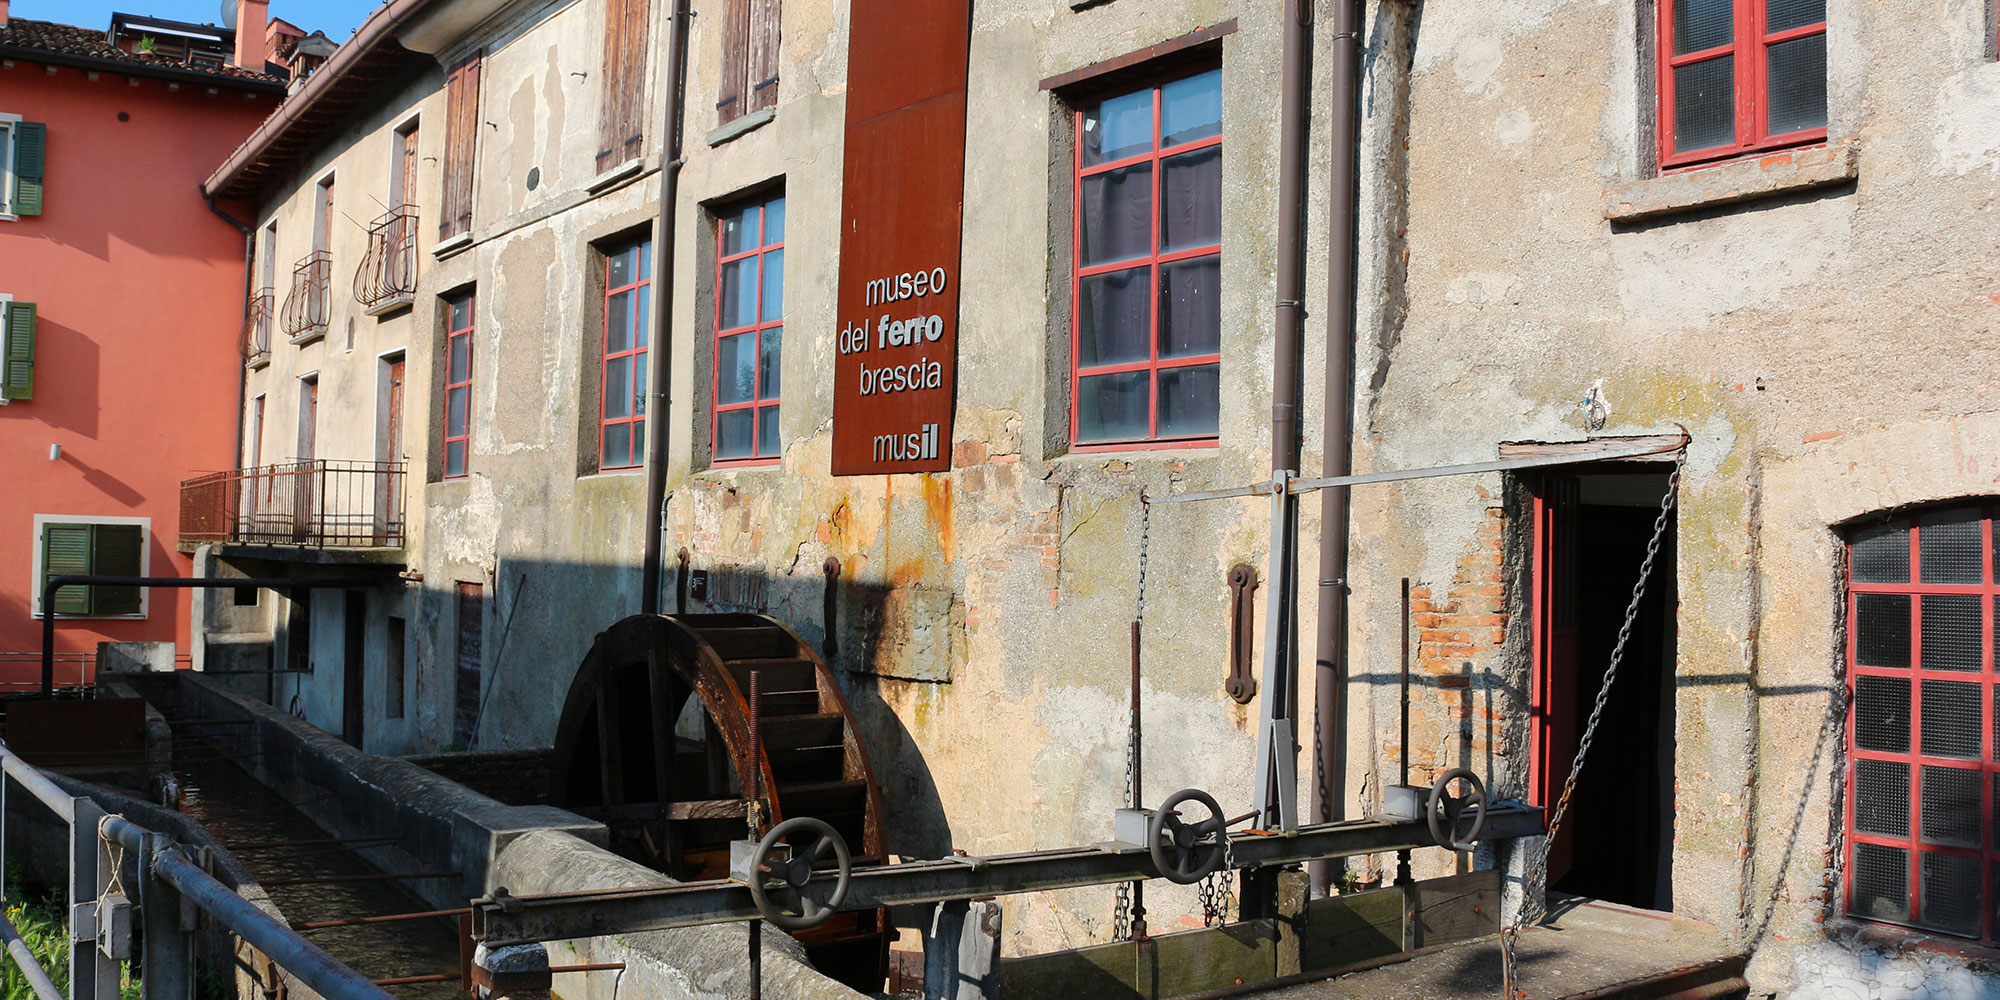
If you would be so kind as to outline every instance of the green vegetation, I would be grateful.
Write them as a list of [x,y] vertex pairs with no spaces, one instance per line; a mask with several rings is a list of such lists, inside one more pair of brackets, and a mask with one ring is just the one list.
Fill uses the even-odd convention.
[[[61,992],[67,995],[68,955],[68,929],[62,899],[55,895],[30,897],[17,885],[9,885],[6,915]],[[5,972],[0,975],[0,1000],[37,1000],[26,978],[9,955],[0,959]],[[121,969],[121,1000],[140,1000],[140,986],[127,965]]]

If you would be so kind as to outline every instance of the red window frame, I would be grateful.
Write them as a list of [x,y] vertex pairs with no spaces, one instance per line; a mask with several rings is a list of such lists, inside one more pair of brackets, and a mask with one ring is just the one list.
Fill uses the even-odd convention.
[[[1986,944],[2000,943],[2000,925],[1996,925],[1992,888],[2000,871],[2000,830],[1994,820],[1996,780],[2000,780],[2000,742],[1995,731],[1996,695],[2000,695],[2000,675],[1996,675],[1994,649],[1996,605],[2000,605],[2000,583],[1995,580],[1995,507],[1955,507],[1928,510],[1895,518],[1887,527],[1907,534],[1909,571],[1907,583],[1865,583],[1854,580],[1854,540],[1848,549],[1845,652],[1849,706],[1845,723],[1847,792],[1842,821],[1845,836],[1842,911],[1855,919],[1921,928],[1924,932],[1963,938],[1974,937]],[[1975,935],[1924,923],[1923,862],[1926,853],[1981,861],[1979,908],[1981,925]],[[1923,604],[1926,597],[1976,596],[1980,608],[1979,670],[1931,669],[1924,666]],[[1926,768],[1971,771],[1978,775],[1979,812],[1974,821],[1981,846],[1972,848],[1926,840],[1922,776]],[[1949,683],[1978,689],[1980,751],[1976,760],[1925,754],[1923,701],[1925,681]],[[1928,517],[1973,514],[1980,534],[1981,582],[1974,584],[1933,583],[1922,580],[1922,545]],[[1908,753],[1863,749],[1857,737],[1860,680],[1869,676],[1905,680],[1909,684]],[[1856,821],[1859,793],[1855,775],[1860,761],[1877,761],[1908,766],[1910,783],[1904,837],[1859,831]],[[1908,667],[1863,666],[1859,657],[1859,600],[1870,595],[1901,595],[1909,597]],[[1907,920],[1895,920],[1856,911],[1858,845],[1872,845],[1905,851]]]
[[[1767,33],[1768,0],[1735,0],[1730,43],[1682,55],[1674,55],[1673,12],[1678,0],[1658,0],[1657,36],[1659,161],[1662,169],[1690,166],[1783,148],[1826,141],[1828,134],[1827,126],[1773,135],[1768,132],[1769,83],[1767,49],[1777,44],[1827,33],[1827,20],[1774,33]],[[1675,151],[1675,68],[1727,56],[1733,59],[1735,143],[1685,152]]]
[[[651,288],[651,238],[641,238],[604,255],[606,286],[603,303],[601,338],[599,447],[600,471],[640,468],[644,462],[646,358],[650,342],[650,298],[640,290]],[[621,359],[630,359],[620,391],[631,396],[625,417],[608,416],[612,390],[612,363]],[[609,338],[611,317],[615,309],[628,310],[630,343],[627,350],[612,352]],[[606,444],[609,428],[621,425],[628,428],[627,453],[621,461],[614,462]],[[634,279],[625,284],[612,286],[611,269],[615,259],[630,252],[635,257]],[[621,293],[627,296],[621,304],[615,300]]]
[[[766,267],[774,252],[780,253],[780,268],[785,244],[782,232],[775,241],[766,242],[771,206],[784,204],[785,196],[780,193],[726,210],[716,220],[717,249],[724,247],[724,227],[729,219],[746,209],[755,209],[757,232],[742,251],[731,254],[718,253],[715,283],[715,332],[711,358],[711,459],[714,466],[770,465],[781,460],[782,443],[778,451],[764,451],[761,429],[768,409],[777,420],[782,397],[782,384],[771,398],[761,397],[765,376],[763,352],[765,336],[776,334],[782,351],[782,301],[777,317],[764,315]],[[727,404],[721,402],[720,387],[724,338],[747,334],[753,338],[751,399]],[[731,264],[757,257],[753,322],[725,328],[723,316],[726,268]],[[721,457],[719,448],[722,417],[729,412],[751,410],[751,452],[747,455]],[[778,292],[782,300],[782,270]]]
[[[1159,286],[1161,265],[1221,254],[1221,242],[1160,254],[1160,201],[1164,159],[1222,145],[1222,134],[1170,146],[1162,145],[1162,87],[1218,69],[1218,63],[1205,62],[1164,72],[1142,84],[1092,97],[1073,113],[1072,199],[1072,286],[1069,430],[1074,451],[1083,453],[1157,449],[1167,447],[1218,447],[1219,435],[1160,438],[1158,373],[1164,369],[1221,364],[1221,352],[1162,360],[1159,349]],[[1148,267],[1152,291],[1149,298],[1148,360],[1084,367],[1079,353],[1083,279],[1142,266]],[[1141,164],[1150,164],[1152,182],[1150,254],[1091,266],[1083,266],[1083,195],[1085,178]],[[1080,385],[1083,377],[1134,371],[1148,372],[1148,433],[1144,439],[1080,440]],[[1151,148],[1144,153],[1085,167],[1083,160],[1087,107],[1150,88],[1153,106],[1153,132]]]
[[[446,299],[446,333],[443,369],[445,373],[441,475],[441,479],[460,479],[469,475],[471,389],[475,366],[473,333],[476,327],[476,295],[472,292]],[[452,354],[458,345],[463,337],[466,363],[462,379],[454,379],[451,367]],[[461,427],[453,428],[453,403],[463,399],[463,418]],[[454,327],[452,314],[461,302],[464,307],[464,326]],[[454,444],[459,448],[459,469],[453,473],[452,457]]]

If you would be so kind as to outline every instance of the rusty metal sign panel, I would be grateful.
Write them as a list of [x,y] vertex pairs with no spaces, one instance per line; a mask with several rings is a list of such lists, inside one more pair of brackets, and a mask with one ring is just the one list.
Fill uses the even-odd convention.
[[970,14],[970,0],[870,0],[851,7],[832,461],[833,475],[933,472],[949,469],[955,390]]

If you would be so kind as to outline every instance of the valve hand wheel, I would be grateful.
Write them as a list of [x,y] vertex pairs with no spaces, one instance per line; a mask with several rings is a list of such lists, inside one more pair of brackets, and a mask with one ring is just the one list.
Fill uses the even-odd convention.
[[[748,885],[754,903],[765,921],[786,931],[806,930],[825,922],[844,901],[850,887],[852,864],[849,848],[839,833],[826,823],[806,816],[783,821],[769,830],[759,842],[751,860],[752,878]],[[815,869],[831,850],[838,869],[832,892],[822,902],[805,891]],[[773,855],[777,845],[792,836],[810,835],[812,839],[805,846],[792,851],[790,860],[774,860]]]
[[[1177,792],[1168,798],[1150,818],[1147,831],[1149,854],[1162,877],[1179,884],[1193,884],[1213,873],[1224,862],[1227,836],[1222,810],[1212,797],[1199,789],[1189,788]],[[1208,810],[1209,818],[1198,822],[1186,822],[1179,815],[1175,807],[1187,801],[1197,802]]]
[[[1428,796],[1426,812],[1429,829],[1437,844],[1454,851],[1472,851],[1482,831],[1487,817],[1488,797],[1482,782],[1470,769],[1459,767],[1448,771],[1435,782]],[[1452,796],[1447,789],[1455,781],[1463,781],[1470,788],[1466,795]]]

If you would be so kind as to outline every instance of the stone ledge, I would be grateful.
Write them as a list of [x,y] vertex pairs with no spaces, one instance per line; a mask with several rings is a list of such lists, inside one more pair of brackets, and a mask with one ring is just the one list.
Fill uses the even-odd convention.
[[1853,182],[1858,176],[1858,148],[1853,141],[1825,146],[1783,151],[1713,167],[1699,169],[1612,187],[1605,192],[1603,214],[1612,223],[1631,223],[1682,213]]

